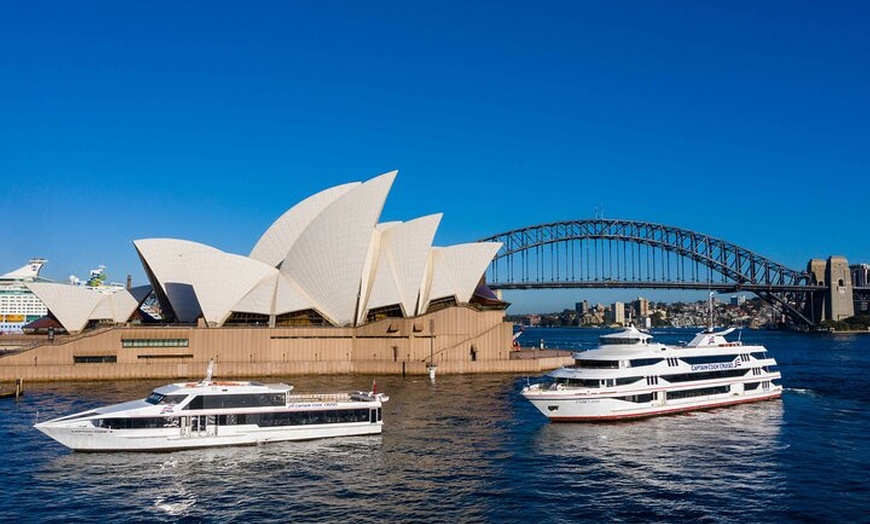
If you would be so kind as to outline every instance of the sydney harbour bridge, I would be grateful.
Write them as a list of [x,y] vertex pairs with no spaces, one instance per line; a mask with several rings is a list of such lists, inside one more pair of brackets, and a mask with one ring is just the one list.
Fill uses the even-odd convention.
[[706,290],[724,293],[751,292],[772,305],[796,328],[812,329],[824,320],[837,317],[837,301],[868,298],[870,288],[853,287],[849,278],[837,277],[836,266],[832,277],[831,261],[811,261],[806,270],[795,270],[732,243],[707,235],[675,227],[640,221],[605,219],[587,219],[536,225],[499,234],[480,241],[497,241],[503,244],[487,270],[486,283],[492,289],[616,288],[648,289]]

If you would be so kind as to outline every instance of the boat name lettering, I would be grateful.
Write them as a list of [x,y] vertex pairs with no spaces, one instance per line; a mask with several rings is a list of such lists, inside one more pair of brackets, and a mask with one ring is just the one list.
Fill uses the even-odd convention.
[[707,371],[727,369],[731,369],[736,368],[741,366],[742,360],[739,356],[732,361],[728,362],[712,363],[691,365],[691,371]]
[[322,407],[333,407],[339,404],[336,402],[330,402],[328,403],[325,402],[321,403],[294,403],[290,404],[290,407],[309,407],[313,408]]

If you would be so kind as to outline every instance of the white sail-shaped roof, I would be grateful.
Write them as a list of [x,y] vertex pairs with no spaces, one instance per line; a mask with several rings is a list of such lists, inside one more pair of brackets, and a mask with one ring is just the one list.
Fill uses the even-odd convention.
[[373,231],[380,215],[387,195],[396,175],[394,171],[370,180],[347,192],[323,210],[299,236],[281,266],[281,272],[289,277],[314,301],[315,307],[326,319],[337,325],[351,325],[354,321],[363,269],[368,254]]
[[238,302],[231,308],[235,312],[241,312],[268,315],[274,314],[274,306],[277,281],[279,277],[279,273],[276,268],[273,272],[266,276],[259,282]]
[[405,222],[377,224],[385,201],[396,175],[394,170],[366,182],[340,185],[321,192],[297,204],[270,226],[255,245],[249,257],[227,254],[205,244],[175,239],[143,239],[134,243],[158,298],[179,322],[195,322],[201,315],[212,325],[220,325],[234,312],[274,316],[313,309],[334,325],[355,325],[363,322],[369,310],[398,305],[406,317],[424,313],[431,299],[454,297],[460,304],[468,301],[487,265],[498,248],[498,244],[472,244],[435,249],[431,247],[441,216],[437,214]]
[[285,258],[300,235],[323,210],[353,188],[359,186],[361,182],[354,182],[333,187],[320,192],[300,202],[291,208],[275,221],[266,231],[258,241],[250,253],[250,257],[261,261],[273,267],[278,267]]
[[110,298],[112,295],[105,295],[90,289],[59,283],[27,283],[26,286],[44,303],[47,308],[69,333],[75,333],[81,331],[86,326],[91,314],[102,300]]
[[277,283],[274,311],[274,315],[281,315],[287,313],[312,309],[316,309],[315,301],[309,296],[290,278],[284,274],[280,274]]
[[277,272],[277,270],[260,261],[242,256],[224,253],[196,252],[182,255],[181,257],[188,270],[189,277],[204,318],[209,325],[221,325],[231,313],[234,306],[252,289],[266,277]]
[[381,253],[381,241],[383,231],[395,226],[399,222],[393,222],[385,224],[377,224],[371,234],[371,238],[363,267],[362,269],[358,302],[356,324],[362,323],[367,311],[365,304],[367,303],[375,281],[376,270],[379,266],[379,260]]
[[133,242],[148,272],[154,276],[167,299],[178,320],[182,322],[195,322],[202,312],[201,307],[191,286],[192,276],[184,260],[185,256],[198,253],[223,254],[220,250],[204,244],[185,240],[165,238],[137,240]]
[[425,312],[432,300],[454,296],[458,303],[467,303],[470,299],[488,265],[501,246],[499,242],[461,244],[447,247],[433,247],[430,260],[431,268],[428,293],[424,293],[426,299],[421,310],[421,314]]
[[[136,240],[134,244],[153,288],[146,286],[109,295],[65,284],[35,283],[29,285],[70,333],[84,329],[89,319],[126,322],[152,290],[163,307],[164,318],[191,323],[203,317],[209,325],[222,325],[233,312],[275,316],[313,309],[332,325],[360,325],[372,309],[398,306],[406,318],[425,313],[431,301],[453,296],[460,303],[467,303],[500,244],[479,243],[439,248],[431,247],[442,215],[438,214],[407,221],[378,224],[385,200],[398,172],[392,171],[362,183],[345,184],[324,190],[292,207],[269,227],[247,257],[223,252],[205,244],[180,239],[158,238]],[[44,260],[33,259],[34,266],[9,273],[4,277],[33,275]]]
[[365,310],[396,304],[401,304],[404,316],[415,316],[417,301],[431,246],[442,214],[434,214],[390,227],[380,231],[380,254],[373,284]]
[[100,301],[95,308],[89,315],[89,320],[110,320],[116,323],[123,323],[127,321],[138,307],[139,302],[132,293],[125,289],[122,289],[110,294],[103,294],[105,298]]

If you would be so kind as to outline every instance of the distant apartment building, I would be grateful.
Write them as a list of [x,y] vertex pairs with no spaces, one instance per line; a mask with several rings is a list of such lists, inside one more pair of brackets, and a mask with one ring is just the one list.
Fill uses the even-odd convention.
[[641,318],[649,317],[650,313],[649,306],[649,301],[643,297],[639,297],[634,301],[632,303],[632,308],[636,317]]
[[[858,264],[850,266],[850,270],[852,279],[853,286],[857,288],[870,288],[870,264]],[[870,300],[868,300],[868,293],[864,292],[856,292],[854,295],[854,311],[856,314],[861,313],[865,313],[870,310]]]
[[617,301],[612,304],[611,308],[612,322],[615,324],[624,325],[626,324],[625,313],[625,304],[621,302]]
[[852,283],[854,287],[870,287],[870,264],[859,264],[855,265],[851,265],[850,270],[852,277]]

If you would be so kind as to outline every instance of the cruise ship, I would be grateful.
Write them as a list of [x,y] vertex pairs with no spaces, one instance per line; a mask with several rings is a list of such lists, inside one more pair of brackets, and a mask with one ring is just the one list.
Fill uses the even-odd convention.
[[34,427],[64,445],[76,451],[161,451],[222,446],[261,444],[271,442],[308,440],[332,437],[380,434],[383,426],[382,405],[390,398],[376,391],[376,385],[368,392],[292,394],[292,386],[284,384],[263,384],[252,382],[213,380],[211,363],[206,378],[199,382],[171,384],[157,388],[145,399],[116,404],[37,423]]
[[521,394],[551,421],[605,421],[630,419],[719,407],[778,398],[782,394],[781,375],[776,362],[762,345],[744,345],[739,341],[729,341],[724,337],[733,332],[733,328],[717,332],[710,330],[699,333],[685,346],[672,346],[654,342],[651,335],[631,326],[619,332],[601,336],[598,349],[574,353],[574,365],[555,370],[549,374],[549,383],[527,385]]
[[41,258],[33,258],[24,266],[16,270],[0,275],[0,333],[21,333],[24,326],[44,316],[49,312],[41,300],[26,287],[26,283],[44,281],[39,275],[41,269],[47,261]]

